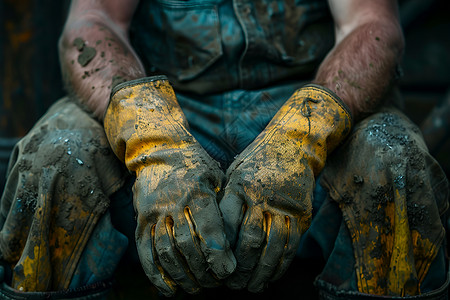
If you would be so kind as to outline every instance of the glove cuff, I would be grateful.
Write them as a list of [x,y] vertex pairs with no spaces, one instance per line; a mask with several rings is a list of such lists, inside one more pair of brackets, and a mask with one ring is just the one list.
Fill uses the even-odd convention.
[[167,76],[163,75],[154,75],[156,76],[145,77],[128,81],[118,84],[112,89],[110,98],[111,97],[112,98],[119,90],[137,85],[161,81],[168,81],[168,80]]
[[[342,101],[331,91],[321,86],[314,84],[309,84],[297,90],[281,108],[274,117],[263,132],[256,138],[251,149],[255,149],[269,145],[278,149],[276,152],[282,151],[280,148],[287,148],[283,151],[293,153],[299,149],[307,159],[315,175],[319,173],[325,164],[326,158],[346,137],[350,133],[352,126],[352,117],[350,111]],[[290,145],[296,145],[290,149]]]
[[188,141],[191,137],[187,131],[187,121],[177,101],[175,93],[166,76],[152,76],[122,83],[113,88],[111,99],[104,118],[104,128],[112,149],[118,158],[125,163],[130,171],[135,171],[138,166],[142,168],[143,163],[138,164],[138,160],[158,150],[179,148]]
[[346,104],[333,92],[325,87],[315,84],[308,84],[299,89],[291,98],[296,104],[296,106],[300,105],[299,111],[300,113],[300,121],[304,128],[308,127],[307,135],[318,136],[325,138],[327,150],[328,154],[332,152],[337,146],[350,132],[353,125],[353,120],[351,112]]
[[306,85],[301,88],[304,89],[308,89],[312,90],[319,91],[325,94],[331,99],[337,103],[345,112],[351,123],[350,127],[353,127],[353,116],[348,106],[341,100],[339,96],[338,96],[331,90],[326,87],[316,84],[311,83]]
[[110,96],[110,100],[103,116],[103,120],[105,120],[107,114],[112,101],[115,94],[119,91],[123,89],[124,89],[138,85],[153,82],[164,81],[168,81],[168,80],[167,76],[163,75],[154,75],[156,76],[152,76],[140,78],[123,82],[118,84],[112,88]]

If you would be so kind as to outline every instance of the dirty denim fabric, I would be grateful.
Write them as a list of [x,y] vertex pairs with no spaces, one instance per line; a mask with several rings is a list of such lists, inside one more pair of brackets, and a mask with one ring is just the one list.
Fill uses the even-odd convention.
[[[60,299],[94,293],[103,297],[111,285],[108,281],[127,247],[127,238],[113,227],[107,210],[110,201],[109,196],[121,188],[125,181],[123,167],[110,149],[103,128],[73,101],[66,97],[56,102],[25,137],[17,144],[9,163],[7,183],[1,201],[1,249],[0,254],[4,272],[0,277],[0,293],[5,297],[16,295],[18,299],[31,298]],[[61,291],[46,293],[35,293],[35,291]]]
[[[0,299],[11,300],[25,299],[29,300],[38,299],[68,299],[91,300],[99,300],[106,299],[112,287],[112,275],[116,267],[123,255],[128,244],[127,237],[112,226],[109,212],[107,212],[100,220],[95,228],[79,262],[68,289],[60,291],[48,292],[23,292],[13,289],[5,282],[0,283]],[[1,281],[5,278],[5,269],[3,269],[3,277]]]
[[[314,284],[319,292],[319,299],[329,300],[348,299],[386,299],[387,296],[379,296],[360,293],[357,288],[355,261],[350,233],[342,217],[342,213],[337,203],[331,199],[321,184],[320,174],[316,181],[316,187],[314,192],[313,211],[313,220],[311,226],[302,238],[297,253],[297,259],[304,260],[316,259],[325,261],[325,266],[320,270],[314,270],[319,274]],[[390,299],[418,299],[441,300],[448,299],[448,289],[450,282],[450,275],[445,252],[445,243],[443,243],[422,284],[422,295],[406,297],[388,297]]]
[[237,155],[248,146],[267,125],[276,113],[295,90],[303,86],[307,82],[295,81],[290,81],[267,88],[256,90],[245,90],[239,89],[222,93],[202,96],[177,93],[177,99],[188,121],[192,133],[199,142],[211,156],[221,164],[222,169],[226,170]]
[[193,0],[189,1],[173,0],[147,0],[140,3],[132,25],[131,40],[150,73],[154,71],[167,75],[176,90],[199,94],[216,93],[228,90],[241,89],[257,89],[288,78],[310,78],[315,69],[334,43],[334,34],[331,17],[326,0],[298,0],[294,1],[280,0],[273,1],[265,0],[256,1],[244,0]]
[[112,287],[112,281],[101,281],[90,285],[77,288],[74,288],[61,291],[49,292],[30,292],[24,293],[16,290],[12,288],[4,282],[0,282],[0,299],[9,300],[39,300],[50,299],[54,300],[58,299],[87,300],[105,300],[110,291]]
[[93,232],[75,271],[71,280],[69,287],[75,289],[82,286],[89,286],[98,282],[110,280],[120,260],[126,251],[128,244],[128,238],[113,227],[109,211],[100,219],[100,220]]
[[[338,204],[352,240],[358,291],[362,293],[394,296],[401,295],[414,295],[426,292],[426,275],[432,272],[435,280],[429,284],[437,284],[436,288],[443,284],[445,276],[445,265],[443,260],[439,260],[439,250],[445,242],[445,231],[443,217],[448,208],[449,187],[447,178],[441,167],[429,153],[419,129],[403,114],[393,107],[387,107],[356,124],[351,135],[338,149],[334,151],[322,173],[322,185],[327,189],[330,198]],[[341,277],[331,275],[330,277],[321,276],[321,279],[335,282],[337,286],[346,286]],[[437,262],[442,267],[440,271],[436,269],[430,271],[431,265]]]

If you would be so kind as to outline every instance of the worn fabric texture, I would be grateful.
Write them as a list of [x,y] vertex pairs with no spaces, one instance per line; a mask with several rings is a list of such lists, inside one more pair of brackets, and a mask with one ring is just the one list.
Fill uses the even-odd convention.
[[147,0],[140,3],[132,25],[131,40],[149,72],[157,71],[168,76],[176,90],[198,94],[208,94],[241,88],[246,89],[258,89],[289,78],[298,80],[310,78],[320,62],[334,44],[334,32],[331,15],[326,0],[267,1],[233,0],[184,1],[162,0]]
[[[403,296],[420,294],[423,281],[443,242],[445,232],[441,218],[448,207],[448,182],[444,173],[437,162],[428,152],[419,129],[397,110],[392,108],[385,108],[380,112],[359,123],[346,143],[338,149],[328,161],[322,176],[322,184],[329,192],[330,197],[338,203],[352,240],[357,280],[357,287],[360,293],[382,295]],[[325,278],[338,286],[344,283],[342,278]]]
[[119,189],[125,179],[123,168],[112,152],[106,139],[102,126],[66,97],[52,106],[27,135],[15,146],[10,162],[7,182],[1,199],[0,230],[0,253],[2,261],[6,262],[13,270],[11,286],[19,291],[50,291],[67,289],[69,285],[83,251],[99,219],[108,208],[110,195]]

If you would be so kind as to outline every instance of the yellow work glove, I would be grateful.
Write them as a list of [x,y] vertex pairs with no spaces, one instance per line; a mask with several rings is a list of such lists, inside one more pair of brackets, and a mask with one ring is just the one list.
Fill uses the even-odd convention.
[[188,131],[185,117],[177,102],[173,89],[165,76],[155,76],[123,83],[114,88],[104,121],[105,131],[114,152],[136,176],[133,192],[133,199],[137,217],[136,242],[141,263],[146,274],[155,286],[167,296],[173,295],[178,285],[191,294],[198,292],[201,286],[209,287],[218,285],[217,279],[223,279],[235,270],[236,262],[225,236],[223,222],[217,203],[217,194],[221,189],[224,176],[217,163],[206,152]]
[[323,87],[316,85],[308,85],[296,91],[277,113],[262,133],[240,154],[227,171],[228,182],[220,206],[223,214],[227,236],[234,246],[234,253],[237,260],[237,268],[227,281],[229,288],[240,289],[247,286],[248,290],[255,292],[261,291],[269,280],[276,280],[284,273],[295,255],[301,236],[310,225],[312,212],[312,195],[315,183],[315,177],[323,168],[328,154],[344,139],[351,129],[351,117],[349,112],[337,96]]

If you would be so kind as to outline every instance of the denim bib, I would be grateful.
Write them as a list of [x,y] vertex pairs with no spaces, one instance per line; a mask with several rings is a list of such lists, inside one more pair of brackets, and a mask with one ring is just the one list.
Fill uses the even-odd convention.
[[326,0],[278,0],[274,1],[262,0],[257,1],[239,0],[149,0],[141,2],[134,17],[131,32],[132,42],[149,73],[156,72],[166,74],[177,90],[199,94],[216,93],[234,89],[252,89],[261,88],[277,81],[289,78],[302,79],[309,78],[334,43],[334,35],[332,21]]

